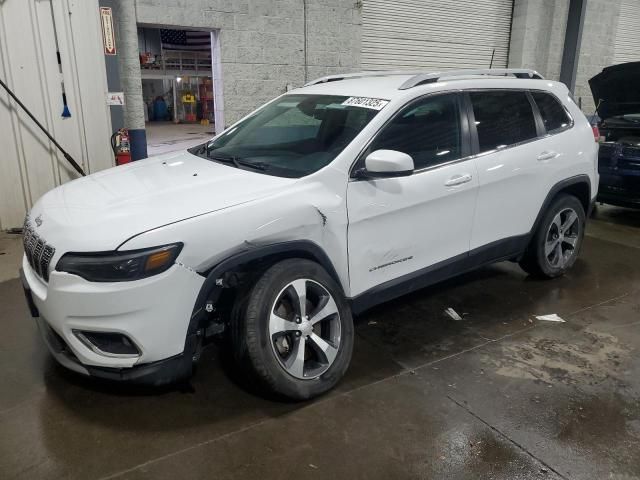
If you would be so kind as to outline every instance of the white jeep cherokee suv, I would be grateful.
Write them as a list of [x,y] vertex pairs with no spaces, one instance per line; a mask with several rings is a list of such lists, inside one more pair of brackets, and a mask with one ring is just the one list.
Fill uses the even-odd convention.
[[590,126],[563,84],[546,80],[530,70],[497,69],[414,74],[381,72],[325,77],[274,99],[201,146],[103,171],[68,183],[47,193],[34,205],[25,222],[22,276],[28,302],[52,354],[64,366],[87,375],[156,385],[188,378],[203,347],[213,338],[228,338],[237,361],[250,379],[271,392],[294,399],[306,399],[327,391],[339,381],[349,365],[354,337],[352,314],[441,280],[499,260],[517,261],[530,274],[555,278],[574,264],[583,240],[586,214],[597,194],[597,146]]

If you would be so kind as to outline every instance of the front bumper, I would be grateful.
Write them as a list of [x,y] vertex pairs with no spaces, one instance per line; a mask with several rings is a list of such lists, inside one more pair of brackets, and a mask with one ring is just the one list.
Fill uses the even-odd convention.
[[[61,272],[51,272],[48,284],[39,278],[24,257],[21,273],[26,296],[32,315],[36,316],[39,328],[47,346],[58,362],[68,368],[82,374],[117,380],[156,384],[169,382],[190,370],[192,361],[191,343],[194,339],[187,338],[187,332],[194,304],[204,278],[189,269],[177,264],[161,274],[138,281],[106,283],[89,282],[77,276]],[[139,351],[139,355],[115,355],[92,348],[80,339],[73,331],[120,333],[124,335],[134,343]]]

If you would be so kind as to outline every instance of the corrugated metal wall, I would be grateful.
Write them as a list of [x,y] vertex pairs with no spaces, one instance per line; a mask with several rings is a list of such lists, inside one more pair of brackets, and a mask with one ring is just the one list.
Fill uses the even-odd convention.
[[380,70],[410,68],[444,69],[449,68],[489,68],[493,48],[495,48],[494,67],[507,67],[513,0],[480,0],[458,1],[418,0],[364,0],[363,6],[362,70]]
[[620,12],[615,39],[614,58],[614,64],[625,63],[627,62],[640,61],[640,0],[622,0],[620,7]]
[[[72,156],[88,171],[96,171],[114,165],[108,138],[111,130],[108,108],[106,104],[106,78],[97,0],[1,0],[0,5],[0,76]],[[75,176],[63,157],[2,89],[0,95],[0,142],[2,149],[0,160],[0,230],[21,226],[26,210],[45,192]],[[61,118],[63,108],[60,75],[56,57],[54,22],[56,27],[61,54],[65,87],[71,118]]]

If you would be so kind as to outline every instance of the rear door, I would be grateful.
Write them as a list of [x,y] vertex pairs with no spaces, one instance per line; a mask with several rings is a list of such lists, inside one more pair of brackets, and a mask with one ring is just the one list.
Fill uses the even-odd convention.
[[[548,186],[545,180],[545,151],[537,140],[543,132],[542,126],[534,114],[534,104],[528,92],[523,90],[485,90],[468,92],[469,108],[477,158],[479,186],[476,212],[473,223],[470,247],[472,254],[477,249],[493,248],[497,256],[508,255],[513,250],[517,252],[521,246],[518,242],[530,231],[548,190]],[[552,152],[546,152],[551,158]]]

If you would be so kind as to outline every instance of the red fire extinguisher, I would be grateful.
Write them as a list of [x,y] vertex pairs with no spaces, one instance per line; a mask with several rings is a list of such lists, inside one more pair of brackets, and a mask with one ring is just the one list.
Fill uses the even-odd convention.
[[116,165],[122,165],[131,162],[131,156],[129,134],[127,129],[122,128],[117,131],[112,135],[111,140],[111,144],[115,157]]

